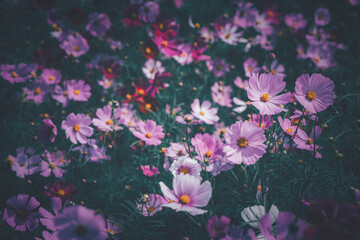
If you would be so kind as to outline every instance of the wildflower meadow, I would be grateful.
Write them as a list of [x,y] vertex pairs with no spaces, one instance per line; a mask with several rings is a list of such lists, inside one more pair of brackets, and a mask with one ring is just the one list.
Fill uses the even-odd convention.
[[1,0],[0,5],[0,97],[1,105],[0,142],[0,239],[19,240],[116,240],[120,239],[211,240],[360,240],[360,0],[268,0],[11,0]]

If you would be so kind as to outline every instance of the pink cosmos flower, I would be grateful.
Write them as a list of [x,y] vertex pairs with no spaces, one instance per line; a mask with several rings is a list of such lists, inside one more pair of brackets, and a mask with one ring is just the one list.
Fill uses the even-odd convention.
[[25,153],[25,147],[21,147],[16,149],[16,152],[17,156],[15,157],[11,155],[8,156],[7,160],[10,164],[11,165],[11,169],[16,172],[16,174],[19,178],[23,178],[26,176],[31,175],[35,173],[40,171],[40,167],[39,165],[41,161],[41,159],[39,155],[35,155],[35,150],[31,147],[29,147],[26,151]]
[[228,107],[232,107],[230,93],[231,95],[232,90],[231,86],[225,86],[223,82],[221,81],[217,82],[215,82],[213,86],[211,88],[212,94],[212,98],[214,102],[219,104],[219,105]]
[[266,13],[262,13],[262,14],[257,13],[255,17],[254,27],[257,31],[261,33],[262,37],[263,36],[271,35],[274,29],[272,25],[270,24],[272,23],[271,20],[267,19],[267,15]]
[[165,70],[165,69],[160,61],[157,61],[151,58],[146,61],[144,66],[142,69],[142,71],[147,78],[150,79],[154,79],[156,74],[162,74]]
[[278,120],[280,125],[284,132],[290,135],[291,136],[293,136],[295,133],[297,127],[296,126],[292,126],[291,121],[289,119],[285,118],[284,121],[279,115]]
[[40,142],[44,144],[51,143],[53,143],[55,140],[56,135],[57,137],[57,128],[55,124],[50,119],[46,118],[48,119],[43,119],[42,123],[39,127]]
[[36,80],[28,85],[27,87],[23,88],[24,93],[26,96],[25,98],[27,101],[32,100],[34,103],[39,104],[46,100],[47,97],[50,90],[49,85],[44,82],[41,80]]
[[210,60],[206,61],[206,64],[209,71],[213,73],[215,77],[221,77],[225,75],[226,73],[230,71],[229,64],[223,59],[215,58],[214,60]]
[[236,77],[236,79],[234,81],[234,85],[241,89],[246,89],[248,85],[248,80],[244,80],[244,82],[241,77]]
[[215,40],[215,36],[213,31],[209,30],[209,28],[207,27],[202,27],[199,31],[201,37],[205,39],[205,42],[213,43]]
[[66,171],[60,167],[66,166],[65,153],[64,151],[58,151],[51,153],[47,151],[45,153],[47,161],[42,161],[41,164],[41,175],[45,177],[49,177],[52,171],[56,178],[61,178]]
[[159,14],[159,7],[158,3],[151,1],[146,1],[139,9],[139,19],[140,19],[144,22],[154,22]]
[[19,66],[2,64],[1,67],[1,76],[12,84],[14,83],[18,83],[27,81],[30,77],[32,75],[36,76],[37,64],[27,64],[21,63],[18,65]]
[[62,206],[62,202],[60,198],[54,197],[55,198],[51,198],[51,203],[54,214],[51,213],[45,209],[41,207],[39,208],[39,212],[42,216],[42,218],[40,220],[41,223],[50,230],[53,231],[57,230],[56,229],[54,225],[54,220],[57,215],[61,212]]
[[[227,233],[229,229],[230,222],[230,218],[223,216],[218,217],[217,215],[214,215],[208,219],[206,226],[208,233],[212,239],[223,239],[225,236],[225,240],[227,237]],[[233,238],[228,238],[231,239]]]
[[266,130],[267,129],[273,124],[273,118],[272,120],[271,116],[267,115],[264,116],[259,114],[252,114],[252,120],[256,125],[257,126],[262,128]]
[[158,168],[154,166],[153,165],[151,169],[149,165],[142,165],[141,168],[142,171],[145,176],[151,177],[156,175],[160,173],[158,170]]
[[[185,143],[170,143],[170,145],[166,150],[167,157],[169,157],[173,160],[176,160],[181,157],[188,156],[188,150],[186,146],[185,148]],[[191,147],[190,151],[194,150]]]
[[290,100],[290,92],[281,95],[277,95],[285,88],[286,84],[281,77],[270,74],[264,74],[264,73],[259,76],[259,74],[253,75],[249,80],[249,85],[247,89],[248,98],[252,101],[252,105],[256,107],[260,112],[261,115],[270,115],[277,114],[283,111],[288,111],[279,105],[287,104]]
[[239,39],[239,38],[242,34],[242,32],[235,33],[238,29],[238,26],[234,25],[230,23],[227,23],[225,26],[218,30],[217,35],[221,40],[227,44],[232,45],[236,45]]
[[177,211],[185,211],[192,215],[196,215],[206,213],[207,211],[197,207],[203,207],[207,205],[212,195],[212,188],[210,182],[206,181],[201,184],[201,178],[196,177],[189,174],[182,174],[177,176],[173,180],[173,190],[171,190],[162,182],[159,183],[162,192],[165,198],[169,202],[162,205],[164,207],[168,207],[173,209]]
[[278,63],[278,62],[279,61],[275,60],[271,63],[270,68],[271,69],[268,69],[264,66],[263,68],[264,70],[269,72],[274,75],[282,77],[284,77],[287,75],[283,72],[285,72],[285,69],[283,65]]
[[109,18],[106,14],[100,13],[92,13],[89,18],[89,21],[87,25],[86,26],[86,31],[90,32],[90,34],[96,37],[100,37],[104,36],[107,30],[111,28],[110,27],[111,23]]
[[302,104],[304,108],[308,110],[312,113],[317,113],[325,110],[328,106],[332,105],[336,96],[334,92],[334,83],[328,78],[322,75],[323,74],[313,73],[310,78],[308,74],[303,74],[297,79],[295,89],[295,96],[298,101]]
[[225,143],[223,149],[227,156],[229,161],[236,164],[240,164],[243,163],[247,165],[255,164],[258,159],[263,156],[266,151],[267,146],[264,143],[266,140],[263,129],[258,127],[251,122],[247,121],[244,122],[240,120],[235,123],[231,125],[231,127],[226,129],[225,138]]
[[75,144],[79,143],[84,144],[88,143],[87,142],[87,137],[88,137],[92,136],[93,132],[93,128],[89,126],[91,123],[91,118],[87,116],[84,114],[76,114],[72,113],[67,116],[66,120],[63,120],[62,123],[61,128],[65,131],[66,135],[66,138],[70,138],[70,141]]
[[254,25],[255,23],[256,16],[258,13],[258,12],[254,7],[252,3],[242,1],[238,3],[238,8],[234,17],[234,21],[233,19],[234,24],[243,28],[246,28]]
[[306,21],[301,13],[290,13],[285,15],[285,21],[286,25],[295,30],[301,29],[306,27],[307,23],[307,19]]
[[179,49],[178,51],[179,44],[180,46],[183,42],[182,40],[176,39],[168,39],[168,38],[165,34],[159,33],[160,34],[155,34],[155,38],[151,40],[157,45],[157,46],[164,55],[167,56],[171,57],[177,55],[179,55],[181,51]]
[[99,108],[96,110],[96,116],[99,118],[94,118],[92,121],[93,125],[95,126],[102,131],[105,131],[110,132],[114,130],[116,131],[121,129],[123,128],[118,125],[122,122],[121,119],[121,115],[117,112],[121,110],[117,107],[114,111],[114,117],[112,113],[112,107],[109,105],[107,105],[102,108],[103,109]]
[[67,55],[71,55],[76,58],[86,53],[89,49],[88,43],[87,43],[86,39],[82,37],[78,32],[75,36],[72,34],[68,35],[68,36],[60,45],[61,48],[65,51]]
[[209,101],[205,101],[200,105],[199,99],[196,98],[192,104],[191,103],[192,115],[194,116],[207,124],[211,125],[218,121],[219,121],[219,117],[217,115],[218,108],[211,108],[211,104]]
[[140,121],[137,125],[137,130],[133,130],[133,135],[141,140],[145,141],[146,146],[147,145],[152,145],[156,146],[161,144],[161,140],[165,135],[163,131],[163,127],[161,126],[157,126],[155,121],[151,120],[147,120],[146,122]]
[[88,141],[87,143],[77,147],[73,148],[72,151],[80,151],[80,157],[84,157],[86,161],[97,162],[98,162],[101,160],[110,160],[110,156],[108,155],[106,155],[106,150],[103,146],[102,148],[99,143],[97,143],[96,139],[88,139]]
[[324,8],[320,8],[316,10],[315,15],[315,21],[316,25],[323,26],[327,25],[330,21],[330,14],[328,9]]
[[173,56],[173,57],[177,62],[183,66],[191,63],[192,61],[193,63],[193,55],[192,46],[189,44],[180,44],[178,48],[180,52],[180,54],[178,55]]
[[158,212],[162,210],[162,208],[161,204],[163,204],[165,200],[164,201],[163,197],[157,194],[151,194],[147,195],[143,195],[142,202],[138,204],[138,209],[143,216],[152,216]]
[[49,69],[45,68],[42,73],[41,75],[41,79],[47,84],[58,84],[61,80],[61,75],[60,71],[53,69]]
[[174,161],[171,166],[169,170],[170,170],[175,178],[177,175],[184,174],[184,175],[188,174],[194,176],[200,177],[200,174],[202,169],[200,165],[197,161],[186,156],[183,156]]
[[246,78],[247,77],[251,77],[254,73],[256,73],[260,72],[261,68],[258,65],[257,61],[256,60],[252,58],[248,58],[243,64],[244,69]]
[[9,225],[17,231],[21,231],[24,232],[28,230],[32,231],[38,227],[39,223],[39,217],[41,216],[35,209],[41,205],[34,197],[29,197],[29,195],[24,194],[20,194],[10,198],[5,202],[10,206],[4,209],[3,218]]
[[88,101],[91,95],[90,89],[91,89],[90,85],[86,84],[84,80],[70,80],[67,85],[67,90],[68,98],[75,101]]
[[315,157],[318,158],[322,158],[321,154],[318,152],[322,147],[316,144],[315,146],[314,144],[314,140],[316,140],[321,134],[321,127],[317,126],[313,129],[309,137],[302,129],[298,129],[297,135],[295,136],[294,141],[297,145],[297,148],[307,150],[313,152],[314,152],[315,149]]
[[200,133],[195,135],[195,137],[191,139],[191,143],[195,149],[197,155],[195,158],[206,165],[206,171],[212,171],[214,162],[216,162],[224,155],[222,149],[222,143],[217,141],[216,138],[207,133],[203,134],[200,134]]
[[68,93],[67,86],[69,82],[70,81],[63,81],[62,84],[62,86],[58,85],[56,85],[52,93],[51,94],[52,98],[63,105],[63,107],[66,107],[68,103],[69,98],[68,97]]
[[101,86],[103,87],[105,93],[105,90],[111,88],[114,82],[114,80],[112,79],[108,79],[105,75],[104,77],[103,75],[102,80],[97,80],[97,83]]

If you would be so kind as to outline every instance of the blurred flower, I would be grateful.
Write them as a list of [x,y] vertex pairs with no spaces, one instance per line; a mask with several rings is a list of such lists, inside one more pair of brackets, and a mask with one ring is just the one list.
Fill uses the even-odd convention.
[[158,212],[162,210],[162,208],[161,203],[162,205],[165,201],[162,196],[161,196],[157,194],[149,194],[146,202],[142,202],[138,204],[138,209],[143,216],[152,216]]
[[[267,214],[265,210],[265,207],[261,205],[256,205],[254,206],[245,208],[241,213],[241,216],[247,224],[254,228],[259,228],[259,224],[258,222],[260,218]],[[279,212],[278,208],[274,205],[272,205],[269,210],[269,216],[271,220],[271,225],[276,222],[276,220],[279,214]]]
[[111,23],[109,18],[106,14],[102,13],[92,13],[89,18],[89,21],[87,25],[86,26],[86,31],[90,32],[90,34],[96,37],[101,37],[105,35],[106,31],[110,29],[110,27]]
[[75,101],[88,101],[91,95],[90,89],[91,89],[90,85],[86,84],[84,80],[70,80],[67,85],[67,90],[68,98]]
[[142,47],[141,46],[141,51],[147,59],[154,58],[154,59],[158,57],[159,53],[159,50],[156,44],[152,41],[146,41]]
[[101,240],[105,240],[107,237],[107,233],[105,227],[105,222],[103,217],[101,214],[95,215],[95,211],[88,209],[83,206],[71,206],[63,209],[61,213],[58,214],[54,220],[54,223],[56,230],[54,233],[55,239],[82,239]]
[[39,128],[40,142],[44,144],[51,143],[53,143],[55,140],[56,135],[57,137],[57,128],[55,124],[48,118],[44,119],[43,118],[42,124],[40,124]]
[[165,69],[160,61],[156,61],[153,59],[148,59],[145,63],[144,68],[143,66],[142,71],[147,78],[150,79],[154,79],[156,74],[162,74],[165,70]]
[[298,101],[302,104],[304,108],[308,110],[312,113],[317,113],[325,110],[328,106],[332,105],[336,96],[333,90],[335,86],[333,82],[329,78],[325,77],[321,74],[313,73],[310,78],[308,74],[302,74],[296,81],[295,92],[295,96]]
[[247,103],[246,102],[235,97],[232,99],[234,104],[238,105],[238,107],[234,108],[233,111],[237,113],[241,113],[245,111],[247,107]]
[[69,98],[68,95],[68,89],[67,87],[70,81],[63,81],[62,84],[62,86],[58,85],[56,85],[52,93],[51,94],[52,98],[54,99],[63,105],[63,107],[66,107],[68,103]]
[[16,83],[26,82],[30,77],[32,73],[36,73],[37,65],[38,64],[32,64],[28,65],[28,64],[21,63],[18,65],[19,66],[2,64],[1,67],[1,76],[6,80],[11,83],[11,84]]
[[330,14],[328,9],[324,8],[318,8],[315,13],[315,23],[316,25],[323,26],[327,25],[330,21]]
[[240,32],[236,33],[236,32],[238,29],[239,28],[235,25],[230,24],[232,23],[227,23],[226,25],[217,32],[217,36],[224,42],[230,45],[236,45],[240,36],[242,35],[242,32]]
[[88,139],[86,144],[83,144],[80,146],[73,148],[72,151],[80,151],[82,157],[83,156],[84,156],[86,161],[97,162],[98,162],[101,160],[110,160],[110,156],[108,155],[106,155],[106,150],[104,147],[100,147],[96,140],[97,139]]
[[243,122],[240,120],[226,129],[225,138],[225,143],[223,149],[227,156],[230,162],[237,164],[243,163],[246,165],[255,164],[258,160],[266,151],[267,146],[264,143],[266,140],[263,129],[258,127],[251,122],[247,121]]
[[210,60],[206,61],[206,64],[209,71],[213,73],[215,77],[221,77],[225,75],[230,70],[229,65],[224,59],[215,58],[214,60]]
[[65,131],[66,135],[66,138],[70,138],[70,141],[75,144],[79,143],[84,144],[88,143],[87,142],[87,137],[88,137],[92,136],[93,132],[93,128],[89,126],[91,123],[91,118],[87,116],[84,115],[86,114],[80,114],[74,115],[76,114],[72,113],[67,116],[66,120],[64,120],[63,119],[61,128]]
[[173,56],[173,57],[177,62],[183,66],[189,64],[193,62],[193,55],[192,46],[189,44],[182,44],[178,46],[178,50],[181,52],[177,55]]
[[39,155],[35,155],[35,150],[31,147],[29,147],[25,153],[25,147],[21,147],[16,149],[16,152],[17,156],[15,157],[11,155],[8,156],[7,161],[9,161],[12,170],[16,172],[16,174],[19,178],[23,178],[28,175],[31,175],[35,173],[40,171],[40,165],[41,159]]
[[236,79],[234,81],[234,85],[241,89],[246,89],[248,85],[248,80],[244,80],[244,82],[241,77],[236,77]]
[[109,89],[113,85],[114,81],[113,79],[108,79],[105,75],[104,77],[103,75],[102,80],[97,80],[97,83],[105,89]]
[[219,105],[228,107],[232,107],[230,93],[231,95],[232,89],[232,87],[230,86],[225,86],[223,82],[221,81],[217,82],[213,83],[215,84],[211,87],[212,94],[212,98],[214,102],[219,104]]
[[123,230],[124,228],[124,221],[122,220],[118,221],[120,220],[115,221],[114,219],[110,218],[108,218],[106,222],[106,230],[107,228],[108,237],[110,237],[110,239],[119,240],[121,239],[119,235]]
[[229,229],[230,222],[230,218],[223,216],[218,217],[217,215],[214,215],[208,219],[206,226],[207,231],[211,238],[216,239],[216,240],[221,238],[225,237]]
[[128,27],[139,27],[143,24],[142,23],[139,17],[139,11],[141,4],[137,4],[131,4],[124,7],[124,17],[122,20],[125,26]]
[[31,100],[35,102],[33,103],[39,104],[43,102],[47,98],[49,91],[50,93],[50,88],[48,84],[47,84],[41,80],[37,80],[24,87],[23,90],[26,97],[24,98],[27,100]]
[[198,119],[210,125],[214,124],[214,123],[219,121],[219,117],[217,115],[218,109],[216,108],[211,108],[211,104],[209,101],[205,101],[200,105],[199,99],[196,98],[192,104],[191,103],[192,115],[194,116]]
[[257,61],[253,58],[249,58],[245,61],[244,61],[243,65],[246,77],[251,77],[255,72],[255,74],[259,72],[260,72],[261,68],[259,67]]
[[78,32],[75,36],[72,34],[68,35],[66,39],[60,45],[61,48],[65,51],[67,55],[71,55],[76,58],[86,53],[89,49],[88,43],[87,43],[86,39],[82,37]]
[[152,145],[156,146],[161,144],[161,140],[165,135],[163,131],[163,127],[161,126],[157,126],[155,121],[151,120],[147,120],[146,122],[140,121],[137,125],[137,130],[133,131],[134,136],[144,141],[146,145]]
[[42,73],[41,75],[41,79],[47,84],[58,84],[61,80],[61,75],[60,71],[53,69],[49,69],[45,68]]
[[267,69],[264,65],[263,69],[268,72],[272,74],[280,77],[284,77],[286,76],[284,72],[285,72],[285,69],[283,65],[278,63],[278,62],[279,61],[275,60],[271,63],[270,68],[271,69]]
[[29,195],[24,194],[20,194],[10,198],[5,202],[10,206],[4,209],[3,218],[9,225],[17,231],[21,231],[23,232],[27,231],[32,231],[38,227],[39,223],[39,218],[41,215],[34,209],[40,206],[40,203],[33,197],[29,197]]
[[63,202],[69,199],[73,199],[73,194],[77,193],[76,192],[76,189],[74,185],[72,184],[64,183],[66,182],[62,180],[55,182],[55,186],[54,184],[48,184],[48,185],[44,187],[45,191],[44,194],[49,197],[53,198],[56,197],[60,198]]
[[173,209],[177,211],[184,211],[189,212],[190,215],[196,215],[206,213],[207,211],[197,207],[203,207],[207,205],[211,197],[212,193],[212,188],[210,182],[206,181],[201,184],[201,178],[187,174],[185,175],[181,174],[174,177],[173,182],[173,186],[174,190],[170,190],[163,182],[160,182],[160,187],[163,194],[168,203],[162,204],[163,207],[168,207]]
[[149,165],[142,165],[141,168],[142,171],[145,176],[150,177],[154,176],[160,173],[158,170],[158,168],[154,166],[153,165],[151,169]]
[[281,77],[270,74],[257,74],[252,76],[249,80],[249,84],[247,90],[248,98],[253,101],[250,103],[259,110],[261,115],[272,115],[277,114],[283,111],[287,111],[288,110],[278,105],[284,105],[290,102],[290,92],[281,95],[277,95],[285,88],[286,84]]
[[60,168],[66,165],[65,155],[65,151],[58,151],[51,153],[47,151],[45,151],[46,159],[47,157],[47,162],[42,160],[41,165],[41,175],[45,177],[49,177],[51,173],[51,172],[58,178],[62,177],[66,170]]
[[62,208],[62,203],[60,198],[54,197],[55,198],[51,198],[51,204],[54,214],[51,213],[45,209],[41,207],[39,208],[39,212],[42,216],[42,218],[40,218],[41,223],[48,229],[52,231],[55,231],[56,229],[54,225],[54,220],[57,215],[61,212]]
[[252,26],[255,24],[256,14],[257,16],[258,12],[254,7],[252,3],[243,1],[240,1],[238,4],[238,8],[235,15],[233,20],[234,24],[240,27],[245,28]]
[[280,125],[284,132],[290,135],[291,136],[293,136],[294,135],[297,128],[297,126],[292,126],[291,121],[289,119],[285,118],[284,117],[284,121],[279,115],[278,120]]
[[183,157],[180,157],[176,160],[173,161],[169,170],[171,171],[174,177],[175,177],[178,175],[182,174],[186,175],[187,174],[194,176],[200,177],[201,169],[201,167],[199,163],[195,160],[186,156],[181,156]]
[[307,24],[307,19],[306,21],[301,13],[290,13],[285,15],[285,22],[287,26],[295,30],[301,29],[305,28]]
[[139,19],[140,19],[144,22],[154,22],[156,18],[159,14],[159,7],[158,3],[151,1],[146,1],[139,9]]

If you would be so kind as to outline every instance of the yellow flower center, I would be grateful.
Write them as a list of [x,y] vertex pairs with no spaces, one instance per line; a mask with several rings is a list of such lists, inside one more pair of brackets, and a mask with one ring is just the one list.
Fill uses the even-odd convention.
[[180,173],[184,173],[184,175],[188,174],[190,172],[189,169],[183,167],[180,169]]
[[263,127],[265,126],[264,123],[262,123],[260,124],[259,122],[258,127],[264,128]]
[[107,71],[108,73],[112,73],[112,69],[110,68],[108,68]]
[[155,211],[155,207],[154,206],[150,206],[148,209],[149,212],[151,213]]
[[260,185],[258,185],[257,190],[260,191],[262,190],[262,186]]
[[144,95],[145,93],[146,92],[142,89],[138,90],[138,92],[140,95]]
[[180,202],[183,204],[187,204],[191,201],[190,200],[189,196],[186,194],[182,195],[180,198]]
[[207,151],[204,155],[205,157],[210,158],[212,156],[212,152],[211,151]]
[[149,54],[151,53],[151,50],[148,46],[145,50],[146,53]]
[[164,48],[165,47],[169,44],[168,43],[165,39],[164,42],[163,40],[161,44]]
[[57,192],[58,195],[63,196],[65,195],[65,191],[63,189],[59,189]]
[[68,91],[64,91],[64,96],[67,96],[68,95]]
[[263,102],[267,102],[269,99],[269,94],[267,93],[265,93],[261,95],[260,100]]
[[200,115],[204,116],[204,111],[203,113],[201,110]]
[[55,168],[55,164],[53,163],[48,164],[50,165],[50,168],[54,169]]
[[106,121],[106,124],[109,125],[113,124],[113,121],[110,119]]
[[226,34],[225,37],[225,39],[229,39],[230,38],[230,34]]
[[11,76],[14,78],[15,78],[19,75],[15,72],[12,72]]
[[75,89],[74,92],[75,95],[79,95],[80,91],[77,89]]
[[310,138],[308,138],[308,140],[306,142],[307,145],[309,145],[313,144],[313,140]]
[[111,229],[107,229],[107,233],[111,235],[114,235],[114,231]]
[[10,165],[12,165],[14,161],[12,158],[7,158],[6,160],[8,161]]
[[271,70],[270,72],[274,75],[275,74],[275,70]]
[[151,107],[151,104],[147,103],[146,105],[145,103],[145,108],[148,109],[152,108]]
[[74,130],[74,131],[78,132],[80,129],[80,125],[76,124],[75,124],[73,128]]
[[160,30],[163,30],[164,26],[163,22],[162,24],[161,22],[159,25]]
[[51,75],[48,79],[49,81],[53,81],[54,79],[53,75],[52,77]]
[[154,73],[155,70],[152,68],[150,71],[150,73]]
[[39,87],[38,86],[35,90],[35,94],[40,94],[41,92],[41,88]]
[[199,23],[195,23],[195,28],[200,28],[200,24]]
[[184,156],[184,152],[181,150],[179,150],[177,154],[177,156]]
[[248,71],[252,72],[250,71],[252,71],[252,67],[249,66],[248,69]]
[[151,138],[152,136],[152,134],[151,133],[147,133],[144,135],[148,138]]
[[126,98],[129,100],[133,97],[129,94],[126,94]]
[[306,94],[306,98],[309,100],[314,100],[316,97],[316,93],[313,91],[308,91]]
[[292,133],[293,132],[291,128],[287,128],[286,131],[290,133]]
[[244,138],[242,137],[238,139],[237,142],[238,146],[241,148],[243,148],[247,146],[248,145],[248,141]]
[[78,51],[79,50],[79,46],[77,45],[76,44],[73,48],[74,51]]
[[294,22],[292,24],[295,28],[297,24],[298,23]]
[[320,61],[320,57],[316,57],[314,60],[316,61],[314,62],[319,62]]

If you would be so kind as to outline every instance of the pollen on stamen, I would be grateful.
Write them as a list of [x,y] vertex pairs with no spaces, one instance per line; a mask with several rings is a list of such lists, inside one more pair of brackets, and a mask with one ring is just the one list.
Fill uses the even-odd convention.
[[49,81],[53,81],[54,79],[53,75],[52,77],[51,75],[48,79]]
[[151,109],[151,104],[147,103],[146,105],[145,103],[145,108],[147,109]]
[[306,94],[306,98],[309,100],[314,100],[316,97],[316,93],[313,91],[308,91]]
[[79,51],[79,46],[77,45],[76,44],[73,48],[74,51]]
[[40,94],[41,92],[41,88],[39,87],[38,86],[35,90],[35,94]]
[[151,133],[147,133],[144,135],[148,138],[151,138],[152,136],[152,134]]
[[286,131],[290,133],[292,133],[293,132],[291,128],[287,128]]
[[161,44],[164,48],[165,47],[169,44],[168,43],[165,39],[164,42],[163,40]]
[[204,116],[204,111],[203,113],[201,110],[200,115]]
[[77,89],[75,89],[74,92],[75,95],[79,95],[80,91]]
[[109,125],[113,124],[113,121],[110,119],[106,121],[106,124]]
[[266,102],[269,101],[269,94],[267,93],[265,93],[261,95],[260,99],[262,102]]
[[185,175],[190,173],[189,169],[188,169],[184,167],[183,166],[180,170],[180,173],[183,173]]
[[247,139],[246,139],[242,137],[238,139],[237,142],[238,146],[241,148],[243,148],[247,146],[248,144],[248,143]]
[[11,76],[14,78],[15,78],[19,75],[15,72],[12,72]]
[[145,50],[146,53],[149,54],[151,53],[151,50],[148,46]]
[[190,199],[188,195],[186,194],[183,195],[179,198],[181,199],[179,199],[182,204],[188,204],[190,201]]
[[57,192],[58,195],[63,196],[65,195],[65,191],[63,189],[59,189]]
[[210,158],[212,156],[212,152],[211,151],[207,151],[204,155],[206,158]]
[[78,132],[80,129],[80,125],[76,124],[75,124],[73,128],[74,130],[74,131]]

